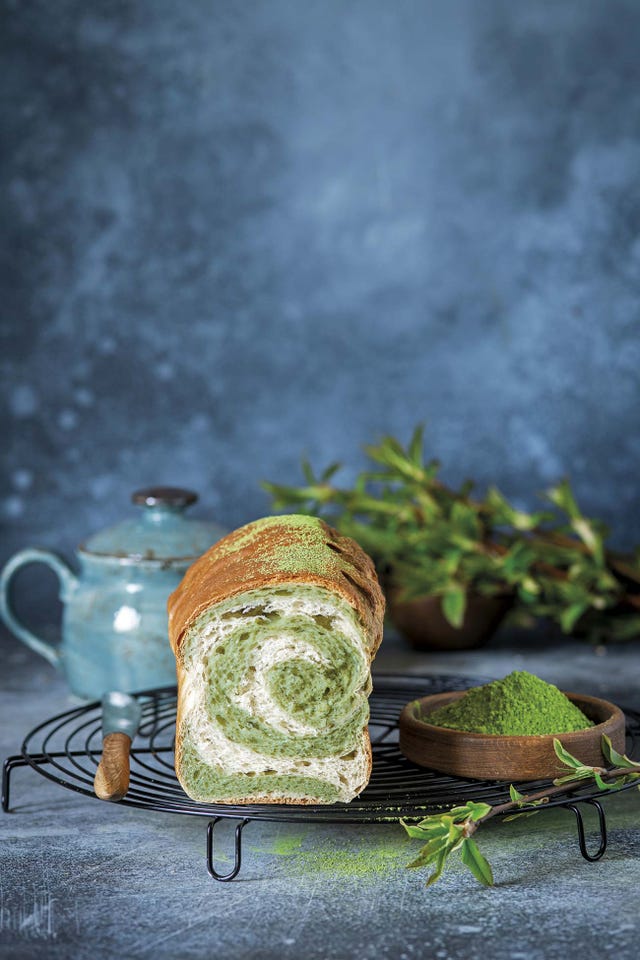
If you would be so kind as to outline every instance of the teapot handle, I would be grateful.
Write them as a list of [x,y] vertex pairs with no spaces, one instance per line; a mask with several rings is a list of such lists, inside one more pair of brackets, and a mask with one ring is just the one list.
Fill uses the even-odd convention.
[[21,567],[34,563],[44,563],[54,570],[60,581],[59,597],[64,600],[69,592],[77,585],[77,578],[65,561],[55,554],[47,550],[35,548],[29,548],[16,553],[5,565],[0,576],[0,616],[11,631],[28,646],[55,666],[59,666],[61,658],[60,652],[50,644],[37,636],[17,618],[10,601],[10,582],[15,574]]

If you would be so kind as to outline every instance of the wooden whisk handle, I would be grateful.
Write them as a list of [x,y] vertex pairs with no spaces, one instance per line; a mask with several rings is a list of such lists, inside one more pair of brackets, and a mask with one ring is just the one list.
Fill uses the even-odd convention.
[[129,787],[130,769],[130,762],[129,755],[131,744],[131,740],[129,736],[121,732],[113,732],[106,735],[103,740],[103,750],[101,759],[94,778],[94,791],[97,797],[103,800],[119,800],[124,797]]

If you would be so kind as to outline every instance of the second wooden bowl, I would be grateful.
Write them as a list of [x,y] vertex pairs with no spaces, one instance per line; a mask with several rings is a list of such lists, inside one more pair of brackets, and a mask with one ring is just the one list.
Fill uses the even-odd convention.
[[609,736],[616,751],[625,753],[625,716],[618,706],[601,699],[572,693],[565,694],[594,723],[593,727],[570,733],[528,736],[508,736],[466,732],[433,725],[419,718],[464,696],[467,690],[433,695],[409,703],[403,708],[399,723],[399,748],[406,757],[421,766],[465,778],[495,780],[530,780],[555,778],[569,772],[569,768],[561,763],[554,752],[553,741],[556,737],[567,750],[586,765],[605,766],[606,761],[601,752],[602,734]]

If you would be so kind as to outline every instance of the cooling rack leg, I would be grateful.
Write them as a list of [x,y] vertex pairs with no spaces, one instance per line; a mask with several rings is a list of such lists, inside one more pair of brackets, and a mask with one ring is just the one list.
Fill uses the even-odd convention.
[[9,757],[4,761],[2,775],[2,810],[7,814],[10,810],[10,775],[13,768],[20,766],[28,766],[27,761],[20,755]]
[[600,844],[598,849],[594,854],[590,854],[586,848],[584,825],[581,812],[577,805],[573,804],[565,804],[566,808],[572,810],[576,817],[578,832],[579,845],[580,851],[584,859],[590,862],[596,862],[602,857],[606,849],[607,843],[607,836],[606,819],[604,811],[599,801],[594,799],[589,799],[581,802],[592,804],[596,808],[598,813],[600,832]]
[[20,766],[32,766],[35,764],[46,764],[51,762],[55,759],[68,755],[64,753],[54,752],[56,753],[38,754],[31,754],[27,760],[24,755],[16,755],[7,758],[3,764],[2,783],[2,810],[5,812],[10,812],[10,775],[12,768]]
[[245,818],[237,824],[235,832],[234,853],[234,867],[228,874],[222,875],[214,867],[214,832],[216,824],[222,819],[226,819],[219,816],[214,818],[208,823],[207,832],[207,866],[209,875],[219,881],[224,882],[233,880],[239,872],[241,867],[241,842],[242,830],[249,821],[249,818]]

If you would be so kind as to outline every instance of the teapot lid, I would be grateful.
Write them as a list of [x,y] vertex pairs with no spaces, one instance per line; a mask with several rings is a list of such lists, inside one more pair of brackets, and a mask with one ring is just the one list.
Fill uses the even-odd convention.
[[228,532],[215,523],[187,518],[183,515],[186,508],[198,500],[197,493],[177,487],[151,487],[134,492],[131,498],[133,503],[143,508],[137,517],[124,520],[89,537],[79,548],[81,553],[103,558],[117,559],[121,562],[162,564],[183,566],[193,561]]

